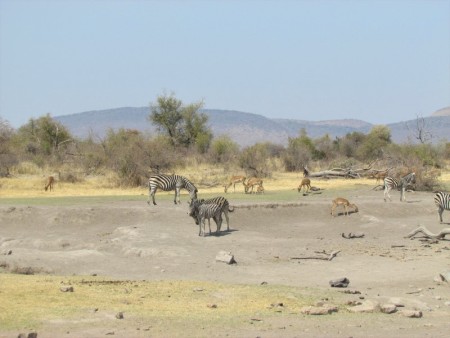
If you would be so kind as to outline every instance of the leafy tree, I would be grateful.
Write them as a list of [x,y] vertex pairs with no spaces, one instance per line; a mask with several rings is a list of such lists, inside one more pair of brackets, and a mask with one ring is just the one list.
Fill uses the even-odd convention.
[[353,132],[345,135],[345,137],[336,139],[335,144],[342,155],[350,158],[355,156],[357,150],[363,143],[366,138],[366,135],[360,132]]
[[362,160],[373,160],[382,157],[385,150],[388,145],[391,144],[391,134],[390,130],[387,126],[380,125],[374,126],[364,140],[362,144],[359,148],[356,153],[357,157]]
[[0,176],[8,176],[10,173],[10,169],[13,165],[17,164],[17,157],[12,148],[11,143],[11,139],[14,134],[14,129],[10,126],[9,122],[0,117]]
[[268,161],[270,153],[270,143],[258,143],[254,145],[246,148],[242,152],[239,159],[240,165],[248,174],[249,176],[262,177],[266,177],[270,175],[268,167]]
[[211,158],[214,163],[220,163],[229,164],[234,161],[235,158],[239,151],[239,147],[237,143],[232,140],[229,136],[222,136],[217,138],[212,141],[211,146],[209,152]]
[[300,136],[296,138],[288,138],[288,146],[285,153],[283,160],[284,160],[285,170],[290,171],[297,171],[301,170],[314,158],[317,153],[312,139],[308,137],[306,132],[303,128],[300,132]]
[[34,155],[52,156],[56,159],[62,159],[69,143],[73,141],[73,137],[67,129],[48,114],[37,119],[30,119],[28,123],[20,127],[17,132],[15,142],[21,148],[24,153]]
[[184,106],[182,102],[172,95],[162,95],[157,98],[157,104],[151,106],[151,112],[149,116],[150,121],[156,125],[159,131],[168,136],[172,145],[176,146],[179,145],[186,147],[197,145],[199,150],[203,153],[207,151],[213,135],[207,126],[208,117],[198,111],[203,106],[202,102],[192,104]]

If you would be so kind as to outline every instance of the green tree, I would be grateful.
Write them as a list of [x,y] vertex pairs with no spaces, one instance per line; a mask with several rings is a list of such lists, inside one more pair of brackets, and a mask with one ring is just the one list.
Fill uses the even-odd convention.
[[243,169],[247,172],[248,176],[262,177],[266,177],[270,175],[268,166],[268,162],[270,155],[270,143],[258,143],[254,145],[246,148],[242,152],[239,159],[240,165]]
[[212,141],[211,146],[209,152],[211,158],[214,163],[231,164],[229,163],[233,162],[239,152],[239,145],[235,142],[228,136],[225,135],[215,139]]
[[37,119],[30,119],[28,123],[20,127],[17,132],[15,141],[26,154],[48,156],[52,155],[56,159],[63,159],[65,151],[69,145],[69,143],[74,141],[72,136],[67,128],[47,114]]
[[351,133],[347,133],[344,137],[336,139],[335,143],[341,155],[349,158],[354,157],[358,149],[363,143],[366,138],[366,135],[360,132],[353,132]]
[[383,157],[383,153],[388,145],[391,144],[391,134],[390,130],[387,126],[380,125],[372,127],[372,129],[366,137],[356,153],[357,157],[361,160],[372,160]]
[[296,138],[288,138],[288,146],[285,153],[283,159],[286,172],[287,171],[295,171],[302,170],[314,157],[316,153],[315,147],[311,138],[309,138],[305,130],[303,128],[300,132],[300,136]]
[[11,144],[11,139],[14,134],[14,129],[10,126],[9,122],[0,117],[0,176],[8,176],[10,173],[10,168],[18,162],[16,154],[15,154]]
[[206,152],[212,139],[212,134],[207,125],[208,118],[205,114],[198,112],[204,104],[202,102],[190,104],[186,106],[173,95],[162,95],[157,98],[157,103],[151,106],[151,112],[148,119],[157,126],[158,130],[169,138],[172,145],[176,146],[181,145],[185,147],[196,145],[201,152]]

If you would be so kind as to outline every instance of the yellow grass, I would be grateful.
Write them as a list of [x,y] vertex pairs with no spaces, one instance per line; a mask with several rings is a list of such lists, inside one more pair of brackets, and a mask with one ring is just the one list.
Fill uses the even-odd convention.
[[[46,177],[39,175],[18,175],[13,178],[0,178],[0,197],[39,197],[82,196],[134,196],[147,195],[148,191],[147,187],[117,187],[117,177],[112,173],[105,175],[85,178],[79,182],[73,183],[57,181],[52,192],[44,191],[44,187],[46,182]],[[177,172],[176,173],[188,177],[199,189],[199,193],[206,193],[223,194],[224,190],[223,186],[227,181],[230,176],[237,174],[244,174],[239,172],[233,173],[226,173],[221,169],[216,169],[205,166],[199,166],[199,167]],[[303,177],[300,173],[275,172],[271,178],[264,178],[264,186],[267,191],[279,191],[296,190]],[[374,179],[365,178],[357,179],[329,179],[331,180],[311,178],[311,185],[329,190],[334,189],[344,190],[366,185],[375,187],[376,184]],[[447,190],[450,186],[450,172],[445,171],[441,175],[439,180]],[[236,191],[242,193],[244,189],[242,184],[236,184]],[[233,192],[233,187],[230,187],[229,192]]]
[[[312,305],[317,300],[313,295],[316,290],[274,285],[232,285],[209,282],[183,281],[121,281],[89,276],[85,277],[78,276],[68,277],[33,275],[18,275],[0,274],[1,301],[0,306],[0,329],[5,330],[18,330],[22,328],[37,328],[53,321],[91,321],[89,325],[93,325],[106,317],[114,318],[117,313],[123,312],[128,321],[133,320],[151,322],[152,326],[172,324],[170,330],[175,330],[179,324],[184,327],[188,325],[197,326],[206,325],[210,327],[226,324],[229,328],[245,319],[262,318],[273,315],[278,311],[292,315],[299,312],[303,306]],[[61,287],[73,286],[73,292],[62,292]],[[332,300],[332,295],[321,291],[320,296],[328,296]],[[270,305],[282,303],[282,307]]]

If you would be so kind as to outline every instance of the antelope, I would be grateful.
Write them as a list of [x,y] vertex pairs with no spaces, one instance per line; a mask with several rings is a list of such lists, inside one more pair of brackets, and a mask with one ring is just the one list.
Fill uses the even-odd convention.
[[298,192],[300,192],[301,191],[304,186],[305,188],[305,193],[307,193],[311,188],[311,183],[310,179],[306,178],[303,178],[299,186],[298,187]]
[[235,192],[235,185],[238,183],[242,183],[245,187],[245,183],[246,177],[244,176],[232,176],[227,184],[224,185],[224,192],[227,193],[228,189],[232,184]]
[[261,187],[263,186],[263,180],[259,178],[253,177],[254,178],[250,178],[245,185],[245,193],[249,193],[249,190],[251,187],[251,191],[250,193],[253,193],[253,189],[255,185],[257,185]]
[[355,209],[354,212],[358,212],[358,208],[355,204],[351,204],[348,200],[344,198],[339,197],[335,199],[334,199],[332,203],[331,214],[333,216],[335,215],[333,214],[336,208],[341,205],[344,206],[344,214],[347,215],[348,215],[348,208],[351,207]]
[[265,190],[263,186],[261,185],[259,185],[256,192],[258,194],[263,194]]
[[373,173],[370,177],[376,179],[376,184],[378,184],[380,180],[384,181],[384,180],[387,176],[388,175],[388,171],[387,170],[385,171]]
[[55,180],[53,176],[49,176],[47,180],[47,183],[44,188],[46,192],[49,189],[51,192],[53,189],[53,187]]

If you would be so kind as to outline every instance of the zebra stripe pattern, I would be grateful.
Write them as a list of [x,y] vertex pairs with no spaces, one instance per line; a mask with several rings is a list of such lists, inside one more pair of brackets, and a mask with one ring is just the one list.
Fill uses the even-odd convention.
[[152,198],[153,204],[156,205],[155,198],[155,193],[158,188],[164,191],[170,191],[175,190],[174,204],[180,203],[180,191],[182,188],[187,190],[189,192],[191,199],[196,199],[198,190],[188,179],[184,177],[179,175],[174,175],[158,174],[150,177],[148,182],[149,190],[149,198],[147,203],[150,204],[150,198]]
[[438,208],[438,212],[440,219],[440,223],[443,223],[443,214],[444,210],[450,210],[450,194],[448,193],[443,192],[439,192],[435,194],[434,201],[436,205]]
[[223,197],[217,197],[206,200],[203,199],[199,200],[191,200],[189,208],[189,215],[195,219],[196,223],[200,227],[199,232],[199,237],[202,232],[202,223],[203,225],[203,234],[204,236],[205,219],[208,219],[209,227],[210,234],[211,234],[210,223],[210,218],[213,218],[217,226],[216,232],[220,232],[221,228],[222,220],[222,214],[224,212],[227,223],[227,231],[229,231],[229,221],[228,212],[233,212],[235,209],[230,209],[229,202]]
[[406,201],[405,191],[408,185],[415,183],[416,179],[415,178],[415,173],[411,173],[399,179],[397,179],[389,176],[384,179],[384,200],[386,203],[386,194],[391,202],[391,198],[389,194],[389,191],[395,188],[395,189],[400,188],[401,190],[400,201]]

